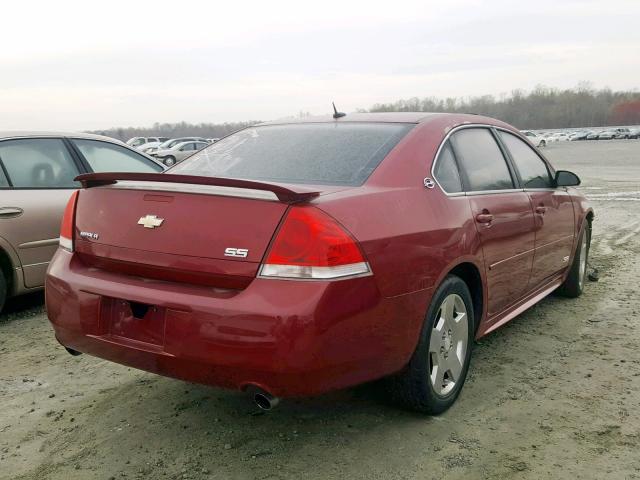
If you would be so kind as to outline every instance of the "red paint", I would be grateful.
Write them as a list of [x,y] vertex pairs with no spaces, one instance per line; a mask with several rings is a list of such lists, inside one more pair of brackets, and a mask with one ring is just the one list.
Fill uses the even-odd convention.
[[[570,255],[590,207],[574,188],[552,193],[520,191],[510,193],[449,197],[437,188],[425,189],[422,179],[429,177],[436,152],[448,130],[465,123],[489,124],[516,131],[502,122],[473,115],[440,115],[428,117],[412,129],[361,187],[340,187],[273,185],[269,188],[283,198],[279,201],[226,197],[199,193],[155,192],[101,186],[81,190],[77,202],[74,253],[59,249],[50,266],[46,282],[47,310],[58,340],[67,347],[138,368],[186,380],[238,389],[254,383],[279,396],[309,395],[357,384],[400,371],[411,357],[434,289],[453,268],[465,262],[477,270],[482,281],[482,309],[478,337],[498,327],[557,287],[568,269],[557,263],[558,256]],[[350,259],[357,251],[369,264],[372,275],[332,281],[272,279],[256,277],[260,266],[274,245],[276,232],[286,232],[288,217],[312,210],[322,223],[331,219],[330,238],[354,239],[346,254]],[[368,117],[370,121],[418,121],[420,115],[388,114]],[[149,213],[166,220],[162,228],[146,229],[136,222]],[[225,247],[248,248],[248,258],[225,257]],[[79,231],[98,233],[98,240],[79,239]],[[278,256],[292,255],[285,247]],[[307,203],[290,206],[296,198]]]

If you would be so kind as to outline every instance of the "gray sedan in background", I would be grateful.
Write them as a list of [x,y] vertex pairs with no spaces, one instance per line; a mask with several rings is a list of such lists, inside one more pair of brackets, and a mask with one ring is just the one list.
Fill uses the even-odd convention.
[[178,143],[168,149],[151,152],[150,155],[156,158],[167,166],[171,166],[182,161],[201,149],[209,145],[209,143],[205,141],[188,141],[186,142]]
[[153,144],[147,148],[144,146],[138,149],[150,155],[158,151],[162,150],[166,150],[170,149],[179,143],[196,141],[199,142],[204,142],[211,143],[209,140],[201,137],[180,137],[178,138],[169,139],[157,145]]

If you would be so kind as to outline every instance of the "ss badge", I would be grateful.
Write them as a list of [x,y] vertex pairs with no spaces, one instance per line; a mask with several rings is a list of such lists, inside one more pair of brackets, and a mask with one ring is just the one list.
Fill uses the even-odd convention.
[[246,258],[248,254],[248,249],[239,248],[227,247],[224,254],[226,256],[240,258]]

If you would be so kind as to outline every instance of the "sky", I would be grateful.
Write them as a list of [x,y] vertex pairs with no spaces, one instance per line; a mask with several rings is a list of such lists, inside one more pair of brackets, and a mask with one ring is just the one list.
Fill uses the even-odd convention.
[[92,130],[184,121],[195,123],[274,119],[304,113],[329,114],[332,100],[345,112],[403,98],[437,96],[505,95],[515,89],[531,90],[538,84],[567,89],[587,80],[596,88],[640,89],[640,0],[592,1],[561,0],[526,2],[495,0],[347,1],[324,0],[319,2],[265,0],[153,2],[112,0],[101,2],[66,0],[36,2],[11,0],[2,4],[3,24],[0,30],[0,130]]

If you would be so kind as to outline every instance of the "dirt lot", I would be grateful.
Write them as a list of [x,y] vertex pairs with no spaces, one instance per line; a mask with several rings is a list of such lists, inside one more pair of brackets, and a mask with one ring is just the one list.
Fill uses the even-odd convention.
[[443,416],[431,418],[397,410],[382,401],[371,385],[311,399],[287,401],[270,414],[259,414],[243,395],[163,378],[86,356],[71,357],[57,344],[45,316],[40,295],[13,301],[0,319],[0,479],[172,478],[189,479],[373,478],[392,479],[525,478],[536,479],[559,478],[618,479],[640,478],[640,302],[638,294],[640,267],[640,140],[553,144],[545,150],[557,167],[577,171],[596,210],[591,263],[600,269],[600,282],[587,284],[585,295],[575,301],[551,296],[497,332],[482,339],[475,348],[468,382],[457,404]]

